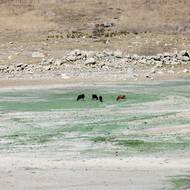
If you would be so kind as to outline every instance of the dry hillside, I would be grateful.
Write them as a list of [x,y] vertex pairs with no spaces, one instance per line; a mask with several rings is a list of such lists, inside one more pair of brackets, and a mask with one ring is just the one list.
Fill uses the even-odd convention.
[[[190,31],[190,0],[103,0],[17,0],[0,0],[0,39],[2,42],[11,41],[34,41],[37,43],[40,41],[52,41],[56,40],[65,42],[63,46],[67,48],[77,47],[86,48],[92,41],[96,44],[91,48],[111,48],[116,49],[121,48],[132,52],[143,53],[151,53],[163,51],[172,51],[176,49],[189,49]],[[103,23],[107,23],[105,28],[100,25]],[[80,43],[76,43],[76,38]],[[94,32],[97,34],[94,37]]]

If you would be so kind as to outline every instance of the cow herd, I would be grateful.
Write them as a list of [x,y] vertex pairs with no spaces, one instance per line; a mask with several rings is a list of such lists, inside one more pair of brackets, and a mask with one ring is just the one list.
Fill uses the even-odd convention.
[[[90,99],[97,101],[103,102],[103,97],[101,96],[95,95],[97,94],[92,94],[92,98]],[[122,100],[127,98],[126,97],[125,95],[118,95],[116,99],[116,101]],[[85,98],[85,94],[80,94],[79,96],[78,94],[77,101],[82,100],[86,99]]]

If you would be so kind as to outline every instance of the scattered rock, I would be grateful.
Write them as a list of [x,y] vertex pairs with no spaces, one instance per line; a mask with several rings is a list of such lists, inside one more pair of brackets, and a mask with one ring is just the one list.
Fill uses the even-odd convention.
[[44,69],[46,71],[52,70],[52,68],[49,64],[48,66],[45,66]]
[[78,60],[77,56],[73,55],[68,55],[70,56],[66,57],[66,60],[69,61],[73,62]]
[[178,60],[185,61],[183,62],[190,61],[190,53],[188,51],[184,50],[182,51],[180,51],[180,52],[176,54]]
[[172,70],[168,70],[168,73],[172,74],[176,73]]
[[54,63],[54,65],[59,66],[60,66],[65,62],[63,60],[57,59],[56,59]]
[[185,61],[183,62],[190,61],[190,57],[186,56],[178,56],[178,58],[177,56],[178,60]]
[[[60,76],[64,78],[68,78],[68,76],[64,74],[61,74],[61,69],[64,69],[64,72],[70,70],[75,71],[80,70],[81,72],[90,71],[88,72],[97,71],[106,71],[110,70],[115,71],[125,71],[128,78],[137,78],[134,73],[139,66],[143,68],[147,68],[146,73],[149,74],[144,74],[146,78],[152,78],[153,74],[164,74],[162,72],[175,74],[177,66],[179,65],[181,66],[186,65],[185,69],[180,72],[186,73],[190,72],[187,67],[187,64],[190,64],[190,55],[189,51],[184,50],[179,52],[159,54],[155,55],[145,56],[141,56],[136,54],[132,55],[124,54],[119,50],[111,52],[112,51],[104,51],[100,52],[94,51],[85,51],[76,49],[65,53],[62,58],[45,58],[44,54],[36,51],[32,53],[32,57],[37,58],[42,58],[41,64],[26,64],[22,63],[7,65],[1,65],[0,69],[1,75],[2,73],[14,75],[14,71],[17,74],[25,72],[28,73],[41,72],[50,70],[57,72],[57,76]],[[8,56],[9,60],[14,60],[12,56]],[[75,63],[71,65],[69,62]],[[92,66],[90,67],[84,67],[86,66]],[[61,67],[59,66],[64,65]]]
[[189,70],[188,69],[184,69],[183,72],[184,73],[189,73]]
[[190,57],[190,53],[188,51],[184,50],[179,52],[179,56]]
[[[25,67],[26,69],[28,65],[23,63],[18,63],[17,65],[16,63],[16,68],[14,68],[16,69],[12,68],[12,72],[14,70],[18,71],[22,71],[25,70]],[[11,70],[10,68],[9,70]]]
[[113,52],[113,56],[115,56],[117,58],[122,58],[123,56],[123,55],[121,51],[115,51]]
[[156,72],[156,68],[153,68],[150,73],[153,74],[157,73]]
[[41,63],[42,65],[46,65],[53,64],[54,60],[55,59],[52,58],[48,59],[42,59]]
[[163,67],[163,62],[157,62],[156,66],[154,67],[159,68]]
[[32,55],[33,58],[44,58],[45,56],[43,53],[39,52],[33,52]]
[[11,60],[12,59],[12,55],[8,56],[8,59]]
[[22,67],[23,65],[23,63],[20,63],[16,64],[17,69],[18,67]]
[[73,51],[73,54],[77,56],[83,55],[81,54],[83,53],[79,50],[77,49]]
[[61,73],[61,78],[64,79],[69,79],[70,78],[67,74],[63,73],[62,75]]
[[106,66],[107,65],[103,64],[100,66],[102,68]]
[[146,74],[146,78],[151,79],[152,77],[148,74]]
[[104,21],[103,26],[108,28],[110,27],[113,27],[114,25],[114,23],[112,22],[105,22]]
[[85,61],[85,65],[95,65],[96,64],[96,60],[93,58],[89,58]]

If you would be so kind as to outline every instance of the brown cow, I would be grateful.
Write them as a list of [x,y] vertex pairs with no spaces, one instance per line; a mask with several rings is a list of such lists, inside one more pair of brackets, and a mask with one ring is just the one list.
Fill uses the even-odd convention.
[[116,98],[117,101],[121,100],[126,99],[126,96],[124,95],[121,95],[117,96],[117,100]]

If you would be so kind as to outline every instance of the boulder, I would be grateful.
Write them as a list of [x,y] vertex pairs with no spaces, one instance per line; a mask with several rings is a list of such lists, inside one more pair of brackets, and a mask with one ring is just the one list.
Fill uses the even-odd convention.
[[186,62],[186,61],[190,61],[190,57],[186,56],[178,56],[177,58],[178,60]]
[[179,56],[181,56],[190,57],[190,53],[188,51],[184,50],[179,52]]
[[78,56],[82,55],[82,52],[80,50],[76,49],[75,51],[74,49],[74,54]]
[[154,56],[152,56],[152,59],[156,61],[161,61],[161,57],[158,55]]
[[184,73],[189,73],[189,70],[188,69],[184,69],[183,72]]
[[44,58],[45,56],[43,53],[39,52],[33,52],[32,55],[33,58]]
[[63,60],[57,59],[56,59],[54,63],[54,65],[59,66],[60,66],[65,62]]
[[52,58],[48,59],[42,59],[41,63],[42,65],[46,65],[53,64],[54,60],[55,59]]
[[114,57],[118,58],[122,58],[123,57],[123,53],[122,52],[118,50],[119,51],[114,51],[113,54]]
[[108,28],[110,27],[113,27],[114,25],[114,23],[112,22],[105,22],[104,21],[103,26]]
[[50,65],[46,65],[48,66],[43,67],[43,70],[46,71],[52,70],[52,67]]
[[96,64],[96,60],[93,58],[89,58],[85,61],[85,65],[95,65]]
[[172,57],[172,54],[170,53],[164,53],[162,56],[165,58]]
[[177,55],[177,59],[185,62],[188,61],[190,61],[190,53],[188,51],[184,50],[182,51],[180,51]]
[[168,70],[168,73],[173,74],[174,74],[176,73],[172,70]]
[[74,62],[78,60],[77,56],[75,55],[70,55],[66,57],[66,60],[69,61]]
[[18,68],[23,66],[23,63],[20,63],[16,64],[16,67]]
[[163,67],[163,62],[157,62],[155,68],[159,68]]
[[13,58],[11,54],[9,57],[8,55],[8,59],[11,60],[13,60],[11,59]]
[[141,59],[140,58],[139,63],[144,64],[149,64],[149,62],[145,59]]
[[132,56],[133,61],[134,60],[140,60],[141,58],[139,55],[135,54]]
[[19,71],[19,70],[22,71],[26,68],[27,68],[28,65],[23,63],[20,63],[16,64],[16,70]]
[[68,53],[66,57],[66,60],[71,61],[78,61],[76,60],[86,59],[88,57],[87,52],[76,49],[77,50],[74,50]]
[[151,69],[151,73],[150,71],[151,74],[155,74],[157,70],[155,69],[157,68],[155,68]]

